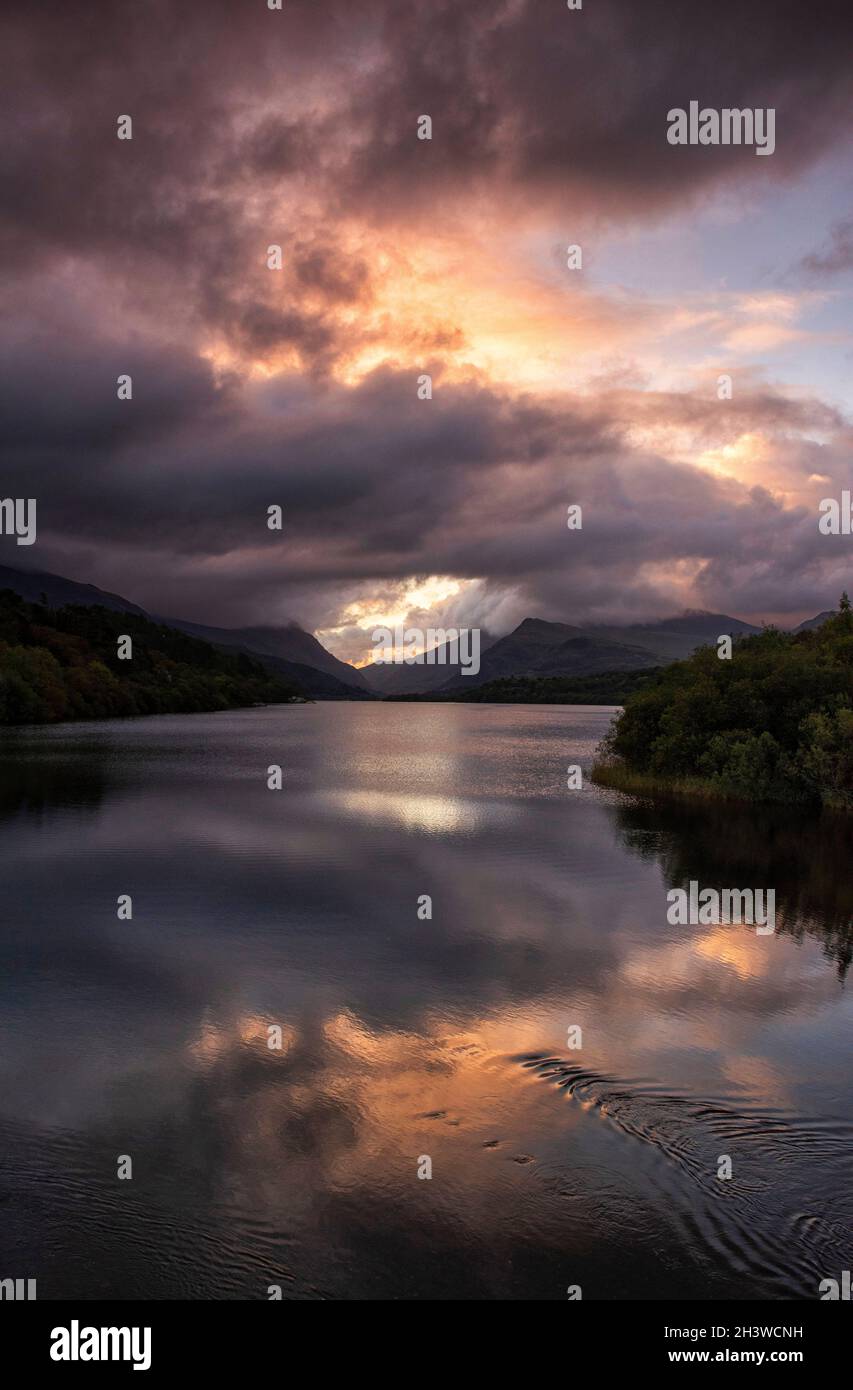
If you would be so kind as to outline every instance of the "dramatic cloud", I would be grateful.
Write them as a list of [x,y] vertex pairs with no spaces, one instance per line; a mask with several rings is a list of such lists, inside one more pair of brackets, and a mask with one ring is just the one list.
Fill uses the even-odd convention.
[[[848,402],[823,389],[823,363],[850,347],[815,279],[850,265],[849,218],[829,207],[799,259],[806,288],[784,287],[744,269],[759,243],[749,219],[793,196],[823,161],[844,162],[851,84],[843,4],[826,3],[816,19],[794,3],[724,0],[706,12],[662,0],[602,0],[577,12],[546,0],[288,1],[282,12],[226,1],[6,7],[0,33],[12,76],[0,100],[5,133],[0,246],[15,275],[0,298],[0,358],[5,378],[3,495],[38,498],[39,542],[29,550],[0,539],[0,558],[99,583],[158,611],[222,624],[300,619],[351,659],[363,659],[369,619],[389,611],[480,622],[498,632],[529,613],[555,618],[645,617],[688,604],[794,618],[826,606],[848,580],[844,539],[817,535],[816,503],[849,480]],[[759,160],[750,148],[675,148],[666,142],[667,111],[690,104],[776,108],[777,152]],[[637,267],[632,237],[670,226],[689,248],[688,282]],[[718,243],[742,224],[744,249],[712,273],[704,269]],[[583,504],[584,531],[567,532],[566,506]],[[583,243],[584,269],[567,268],[567,244]],[[269,505],[284,508],[283,532],[266,529]],[[118,375],[133,377],[133,400],[116,399]],[[132,116],[133,140],[117,139],[119,116]],[[433,399],[418,399],[421,374],[433,377]],[[432,117],[432,140],[416,138],[421,115]],[[732,399],[718,395],[719,374],[733,376]],[[268,268],[268,247],[282,247],[282,270]]]

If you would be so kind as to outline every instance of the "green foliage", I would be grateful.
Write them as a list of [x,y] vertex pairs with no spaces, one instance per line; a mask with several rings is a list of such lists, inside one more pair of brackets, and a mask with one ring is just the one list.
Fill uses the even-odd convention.
[[[302,694],[287,682],[269,675],[261,665],[244,654],[228,655],[202,641],[137,616],[97,607],[69,607],[57,610],[26,602],[10,590],[0,591],[0,724],[48,723],[66,719],[96,719],[175,712],[200,712],[287,701]],[[122,661],[117,658],[117,638],[126,634],[133,638],[133,659]]]
[[632,693],[647,686],[656,675],[659,668],[648,668],[640,670],[608,672],[575,677],[563,676],[548,677],[514,676],[496,679],[467,689],[457,687],[450,693],[386,696],[386,700],[399,702],[447,700],[457,702],[506,703],[519,704],[622,705]]
[[804,721],[802,746],[800,751],[799,770],[805,782],[819,793],[830,804],[853,805],[853,709],[844,705],[832,712],[819,711],[811,715]]
[[727,796],[756,801],[819,800],[828,805],[853,806],[853,612],[843,599],[838,613],[818,628],[791,635],[771,628],[757,635],[735,639],[732,660],[721,660],[713,647],[703,647],[688,659],[660,670],[650,685],[629,698],[600,751],[611,763],[607,784],[617,785],[620,765],[628,776],[660,783],[699,783]]

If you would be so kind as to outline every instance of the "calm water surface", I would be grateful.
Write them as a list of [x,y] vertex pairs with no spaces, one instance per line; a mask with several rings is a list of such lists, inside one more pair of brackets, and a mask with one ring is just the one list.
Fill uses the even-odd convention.
[[[0,1276],[37,1277],[39,1298],[265,1298],[272,1283],[288,1298],[565,1298],[568,1285],[581,1284],[584,1298],[816,1298],[818,1281],[851,1267],[853,1102],[850,1062],[851,846],[847,825],[799,815],[656,807],[593,789],[566,790],[567,764],[587,766],[613,712],[602,708],[334,704],[9,731],[0,741]],[[671,927],[665,893],[695,878],[704,886],[777,888],[777,934],[759,937],[750,926]],[[132,894],[133,921],[117,921],[116,899]],[[269,764],[283,766],[284,790],[266,789]],[[132,1181],[116,1179],[118,1155],[132,1156]],[[719,1156],[732,1156],[732,1181],[716,1178]],[[419,896],[432,897],[432,921],[418,920]],[[282,1050],[267,1048],[270,1024],[282,1027]],[[571,1025],[583,1028],[582,1050],[566,1046]],[[421,1156],[432,1158],[432,1181],[417,1178]]]

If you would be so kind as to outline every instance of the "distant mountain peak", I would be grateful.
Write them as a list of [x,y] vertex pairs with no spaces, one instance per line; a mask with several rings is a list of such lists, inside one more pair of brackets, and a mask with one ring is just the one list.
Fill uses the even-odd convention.
[[581,631],[579,627],[556,621],[546,620],[535,617],[525,617],[509,635],[522,634],[533,635],[538,633],[544,635],[557,635],[563,633],[577,633]]
[[836,616],[835,611],[831,610],[826,610],[801,623],[792,630],[795,633],[812,630],[821,626],[829,619]]

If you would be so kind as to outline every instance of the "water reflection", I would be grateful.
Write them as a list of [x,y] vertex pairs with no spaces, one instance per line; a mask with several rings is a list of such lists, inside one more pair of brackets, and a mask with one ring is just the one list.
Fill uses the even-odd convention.
[[848,868],[853,854],[853,829],[848,816],[780,807],[743,808],[737,805],[663,805],[625,800],[614,812],[624,846],[643,859],[658,860],[670,886],[685,887],[692,879],[709,886],[724,885],[728,887],[759,885],[775,888],[778,928],[799,940],[808,932],[822,941],[827,957],[836,964],[841,979],[847,974],[853,952],[853,875]]
[[[609,711],[354,705],[14,732],[0,747],[0,865],[5,889],[0,964],[0,1240],[39,1281],[39,1297],[259,1298],[277,1281],[290,1297],[564,1298],[567,1284],[581,1282],[585,1297],[805,1297],[849,1255],[851,1098],[846,1058],[851,1009],[840,979],[849,949],[848,887],[829,871],[842,841],[786,819],[761,830],[709,810],[670,812],[564,788],[567,762],[588,763]],[[666,890],[692,877],[715,884],[776,883],[786,931],[759,939],[748,927],[676,928],[666,923]],[[269,793],[263,774],[272,761],[286,769],[283,793]],[[133,1154],[133,1183],[116,1181],[116,1154]],[[133,894],[133,923],[116,921],[116,896]],[[714,1177],[721,1152],[734,1155],[732,1183]],[[583,1053],[566,1050],[568,1025],[584,1027]],[[434,1180],[417,1180],[418,1156],[432,1156]],[[420,894],[433,896],[432,921],[417,919]],[[281,1028],[281,1050],[267,1047],[271,1026]]]

